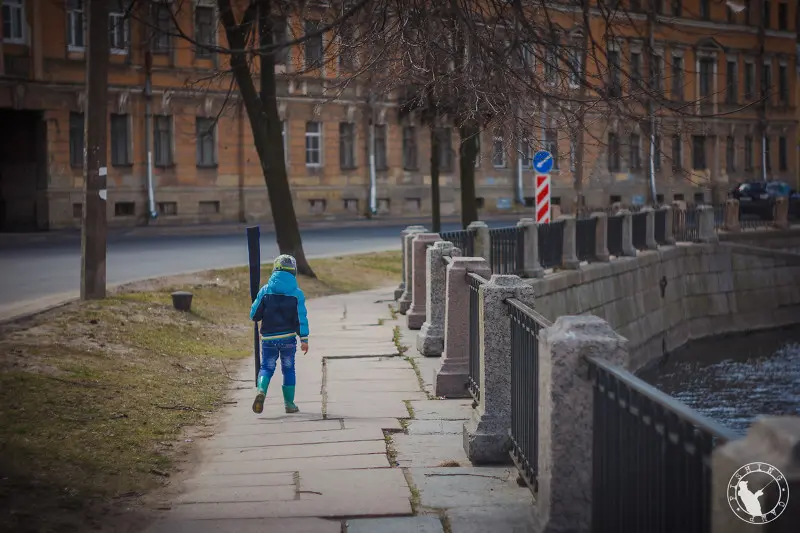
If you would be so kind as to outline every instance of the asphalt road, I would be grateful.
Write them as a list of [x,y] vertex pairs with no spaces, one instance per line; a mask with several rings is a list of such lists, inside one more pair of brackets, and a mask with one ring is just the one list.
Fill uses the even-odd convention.
[[[109,286],[145,279],[203,270],[245,265],[248,261],[245,237],[241,232],[236,234],[195,236],[187,235],[172,236],[158,235],[110,237],[107,258],[107,282]],[[0,319],[6,319],[39,310],[79,296],[80,285],[80,242],[76,238],[59,243],[30,243],[5,246],[0,251]],[[387,227],[363,227],[331,229],[309,229],[303,231],[304,248],[309,258],[329,257],[337,255],[399,249],[399,233],[405,226]],[[262,261],[269,261],[277,254],[274,233],[261,234]],[[443,224],[443,231],[461,229],[457,224]],[[510,225],[514,222],[488,222],[491,227]]]

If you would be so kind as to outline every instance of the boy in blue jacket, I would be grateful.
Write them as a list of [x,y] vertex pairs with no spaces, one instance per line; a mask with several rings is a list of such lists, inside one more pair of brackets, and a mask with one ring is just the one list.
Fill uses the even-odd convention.
[[297,284],[296,275],[296,259],[289,255],[281,255],[274,260],[272,273],[266,285],[261,288],[251,308],[250,319],[256,322],[261,322],[260,330],[262,343],[261,366],[257,381],[258,392],[252,407],[253,411],[258,414],[262,413],[268,387],[280,357],[283,379],[283,395],[286,413],[295,413],[300,411],[294,402],[296,379],[295,367],[296,337],[300,336],[301,348],[304,354],[308,352],[308,322],[304,294]]

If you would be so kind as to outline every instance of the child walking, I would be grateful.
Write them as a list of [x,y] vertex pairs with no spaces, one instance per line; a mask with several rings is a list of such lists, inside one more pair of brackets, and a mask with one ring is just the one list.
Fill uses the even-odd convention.
[[295,258],[289,255],[281,255],[274,260],[272,273],[266,285],[260,289],[252,305],[250,315],[251,320],[261,323],[260,330],[262,343],[261,366],[257,381],[258,391],[252,407],[253,411],[258,414],[262,413],[268,387],[280,357],[283,380],[282,389],[286,413],[295,413],[300,411],[294,402],[296,381],[295,365],[296,337],[300,336],[302,353],[307,353],[309,332],[304,292],[297,285],[296,272],[297,268]]

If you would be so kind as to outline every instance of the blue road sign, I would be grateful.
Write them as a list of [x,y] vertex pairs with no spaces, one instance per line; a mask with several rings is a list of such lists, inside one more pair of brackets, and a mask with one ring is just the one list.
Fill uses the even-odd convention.
[[547,151],[539,151],[534,154],[533,160],[533,167],[536,172],[543,173],[549,173],[553,167],[554,161],[552,155]]

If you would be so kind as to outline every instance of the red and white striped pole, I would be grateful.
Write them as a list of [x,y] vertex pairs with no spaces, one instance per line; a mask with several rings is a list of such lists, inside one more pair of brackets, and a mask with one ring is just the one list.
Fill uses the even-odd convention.
[[551,219],[551,199],[550,176],[549,174],[537,174],[535,178],[536,182],[535,194],[536,200],[536,220],[537,224],[541,224],[550,223]]

